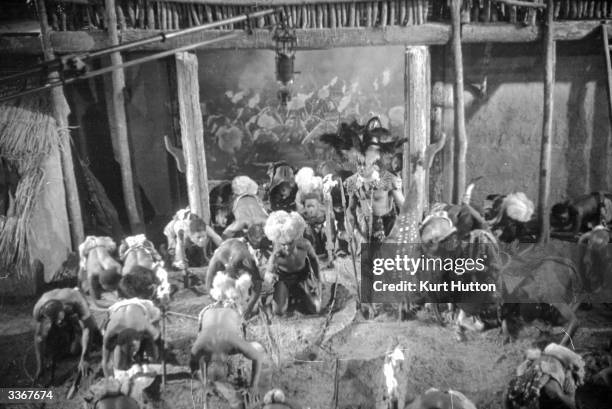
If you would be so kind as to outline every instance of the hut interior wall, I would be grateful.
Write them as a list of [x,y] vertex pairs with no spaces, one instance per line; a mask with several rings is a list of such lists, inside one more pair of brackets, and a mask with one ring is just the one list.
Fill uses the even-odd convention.
[[[204,128],[209,179],[227,179],[239,174],[248,174],[262,183],[266,178],[264,162],[284,159],[296,166],[313,165],[329,156],[329,150],[320,150],[308,141],[309,133],[319,126],[357,117],[363,122],[371,115],[383,115],[387,125],[400,135],[403,125],[403,47],[362,47],[324,51],[298,51],[295,66],[300,73],[295,76],[292,99],[287,112],[278,109],[273,52],[266,50],[210,50],[198,52],[201,102],[205,105]],[[487,177],[479,182],[472,203],[481,204],[486,194],[497,192],[523,191],[535,201],[537,194],[537,179],[541,133],[543,84],[541,48],[539,44],[494,44],[489,64],[483,65],[483,45],[464,45],[465,84],[480,86],[486,74],[488,87],[482,97],[466,90],[466,126],[470,144],[467,160],[467,180],[482,175]],[[558,43],[557,81],[555,91],[552,202],[610,186],[612,169],[606,101],[604,60],[599,48],[583,42]],[[127,71],[129,132],[134,149],[134,162],[144,195],[152,207],[153,219],[166,219],[176,210],[176,173],[172,159],[163,148],[163,134],[172,135],[172,119],[166,61],[155,61]],[[444,57],[445,47],[432,47],[432,81],[452,82],[452,60]],[[443,116],[443,132],[453,136],[452,96]],[[146,230],[151,234],[162,231],[159,226]]]

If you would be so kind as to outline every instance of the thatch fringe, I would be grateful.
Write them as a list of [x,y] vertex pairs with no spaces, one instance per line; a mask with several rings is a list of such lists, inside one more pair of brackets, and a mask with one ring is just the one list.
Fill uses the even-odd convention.
[[28,239],[29,223],[33,214],[37,199],[44,182],[45,176],[42,166],[44,161],[53,148],[60,146],[61,142],[55,122],[50,113],[50,102],[45,94],[37,97],[22,99],[15,103],[0,105],[0,157],[4,158],[17,172],[20,178],[17,187],[11,212],[7,215],[0,231],[0,271],[5,275],[12,275],[16,274],[18,278],[23,278],[30,273],[30,263],[28,247]]

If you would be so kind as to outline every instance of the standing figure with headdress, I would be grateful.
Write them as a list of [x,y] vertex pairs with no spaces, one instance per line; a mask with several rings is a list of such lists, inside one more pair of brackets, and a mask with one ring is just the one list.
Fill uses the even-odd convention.
[[393,141],[389,131],[381,126],[379,118],[374,117],[364,127],[355,122],[351,124],[342,123],[338,134],[325,134],[321,136],[321,140],[334,147],[337,153],[355,164],[357,168],[357,172],[345,181],[347,193],[349,199],[347,217],[349,224],[357,234],[361,242],[382,242],[386,236],[390,233],[396,218],[397,210],[404,202],[401,178],[386,170],[381,170],[377,164],[382,152],[388,152],[393,151],[406,140]]
[[296,183],[298,187],[298,191],[296,195],[296,206],[300,214],[306,222],[307,226],[305,236],[312,244],[317,255],[322,255],[326,253],[326,244],[327,240],[333,241],[333,237],[327,237],[326,230],[326,223],[330,223],[333,220],[327,220],[328,213],[327,210],[328,203],[325,199],[323,189],[323,178],[319,176],[315,176],[314,170],[309,167],[303,167],[296,174]]
[[297,187],[295,181],[295,176],[293,168],[285,162],[279,162],[271,165],[269,172],[270,174],[270,185],[268,193],[269,195],[270,207],[272,211],[283,210],[288,212],[297,210],[296,209],[295,199],[297,191]]

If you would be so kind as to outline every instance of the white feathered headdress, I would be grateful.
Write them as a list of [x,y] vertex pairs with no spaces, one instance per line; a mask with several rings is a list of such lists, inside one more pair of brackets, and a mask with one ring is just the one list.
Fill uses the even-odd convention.
[[232,190],[235,196],[247,195],[245,194],[256,196],[258,192],[259,188],[258,184],[254,180],[247,176],[238,176],[233,179],[232,184]]
[[247,300],[250,287],[251,289],[252,281],[250,275],[246,273],[241,275],[238,279],[235,279],[225,272],[219,271],[214,278],[212,287],[210,293],[211,297],[217,301],[232,301],[238,304],[241,304]]
[[502,204],[502,208],[505,208],[506,214],[511,218],[515,220],[523,223],[529,221],[533,215],[534,211],[534,205],[532,201],[522,192],[516,192],[518,193],[509,194],[504,200]]
[[522,192],[518,192],[507,195],[503,200],[500,206],[499,212],[494,219],[489,222],[492,225],[499,223],[504,215],[504,214],[516,221],[524,223],[530,220],[534,213],[535,206],[531,200]]
[[309,167],[303,167],[296,173],[295,180],[298,188],[302,194],[314,193],[318,193],[322,191],[323,185],[323,179],[319,176],[315,176],[315,173],[313,169]]
[[302,237],[306,228],[306,223],[300,214],[296,212],[288,213],[282,210],[273,212],[270,214],[264,228],[264,231],[268,239],[274,242],[290,242],[300,237]]
[[83,243],[79,244],[79,248],[80,266],[83,270],[86,266],[86,261],[90,250],[97,247],[103,247],[107,249],[110,253],[116,249],[116,244],[112,238],[105,236],[87,236]]

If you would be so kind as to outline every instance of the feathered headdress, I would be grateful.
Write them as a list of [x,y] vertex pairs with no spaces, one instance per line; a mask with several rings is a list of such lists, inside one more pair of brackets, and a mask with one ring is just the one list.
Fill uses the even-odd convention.
[[334,134],[328,133],[320,136],[320,140],[334,148],[338,155],[353,162],[363,162],[367,149],[374,146],[378,148],[384,153],[394,153],[397,147],[406,142],[406,138],[395,141],[388,129],[382,127],[379,117],[374,117],[369,120],[365,126],[359,125],[355,120],[351,124],[341,123],[338,132]]
[[97,247],[103,247],[107,249],[110,253],[116,249],[116,243],[110,237],[104,236],[87,236],[84,242],[79,245],[80,268],[84,269],[86,266],[86,261],[90,250]]
[[302,236],[306,228],[306,223],[300,214],[296,212],[287,213],[287,212],[280,210],[271,213],[268,218],[264,227],[264,231],[268,239],[273,242],[277,242],[281,241],[286,242],[290,242]]
[[306,199],[308,197],[315,197],[322,201],[323,185],[323,179],[319,176],[315,176],[315,173],[313,169],[309,167],[303,167],[296,173],[295,180],[299,190],[302,200]]
[[532,201],[522,192],[518,192],[507,195],[502,201],[498,212],[495,218],[489,222],[492,225],[499,223],[504,215],[504,214],[516,221],[525,223],[530,220],[534,213],[534,209],[535,207]]
[[248,176],[238,176],[233,179],[232,184],[232,190],[235,196],[241,196],[246,194],[256,196],[258,192],[259,187],[257,183]]

